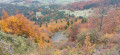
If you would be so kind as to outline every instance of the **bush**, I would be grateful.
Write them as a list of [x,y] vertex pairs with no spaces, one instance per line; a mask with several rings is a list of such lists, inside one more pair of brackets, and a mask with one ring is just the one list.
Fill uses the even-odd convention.
[[82,22],[80,23],[86,23],[87,21],[87,19],[86,18],[82,19]]
[[80,31],[77,35],[77,39],[78,43],[82,44],[83,46],[85,38],[87,34],[87,31],[84,29],[82,29],[81,32]]
[[79,16],[79,19],[83,19],[83,17],[81,16]]
[[87,35],[90,37],[90,42],[93,44],[98,43],[100,41],[98,40],[101,35],[96,29],[87,30],[86,31],[84,27],[81,31],[82,32],[79,32],[78,36],[77,34],[77,39],[78,43],[82,44],[83,46],[85,38]]
[[99,41],[98,39],[101,37],[101,33],[96,29],[91,29],[93,30],[89,30],[90,41],[95,44],[96,43],[100,42]]

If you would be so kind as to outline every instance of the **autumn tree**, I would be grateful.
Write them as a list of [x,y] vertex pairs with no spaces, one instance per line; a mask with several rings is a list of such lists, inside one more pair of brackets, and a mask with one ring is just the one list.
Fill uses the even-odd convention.
[[71,32],[70,33],[70,41],[76,41],[77,37],[76,36],[78,33],[78,28],[79,26],[78,25],[74,25],[72,28]]
[[[89,21],[91,24],[91,27],[92,26],[96,26],[97,29],[98,27],[99,31],[102,31],[104,23],[103,22],[105,18],[105,14],[106,16],[109,9],[110,8],[103,5],[105,4],[101,3],[104,1],[101,0],[99,3],[99,7],[95,10],[95,14],[93,18],[92,16],[92,19],[88,19],[91,21]],[[94,25],[92,25],[92,24],[96,24]]]
[[1,18],[2,20],[7,18],[8,16],[8,14],[3,8],[2,13],[2,17]]
[[[120,25],[120,17],[119,19],[120,15],[119,16],[120,12],[119,14],[120,9],[118,8],[114,9],[116,10],[110,10],[109,9],[108,14],[105,18],[104,24],[106,25],[103,26],[103,30],[109,33],[114,32],[114,29],[118,26]],[[111,22],[111,20],[112,20],[112,21]]]
[[[114,8],[116,9],[111,9],[106,12],[106,14],[102,14],[101,12],[102,16],[98,15],[100,16],[96,17],[89,18],[88,25],[89,23],[89,27],[94,28],[98,28],[99,30],[100,31],[110,33],[114,31],[115,27],[119,25],[120,23],[119,24],[120,18],[119,20],[120,14],[119,16],[120,12],[119,14],[120,9],[118,8]],[[104,11],[103,10],[103,12],[104,12]]]
[[17,14],[17,15],[8,17],[6,19],[0,20],[0,23],[1,31],[11,34],[20,36],[24,36],[24,37],[33,39],[36,43],[38,43],[39,46],[44,47],[45,43],[46,43],[45,40],[48,41],[48,39],[50,43],[49,35],[47,31],[46,33],[47,30],[40,28],[39,25],[33,24],[35,23],[29,20],[25,17],[23,16],[25,15]]
[[96,46],[94,45],[96,44],[92,44],[90,41],[90,40],[89,36],[86,36],[85,39],[83,49],[83,55],[88,55],[86,54],[90,55],[93,54],[89,51]]

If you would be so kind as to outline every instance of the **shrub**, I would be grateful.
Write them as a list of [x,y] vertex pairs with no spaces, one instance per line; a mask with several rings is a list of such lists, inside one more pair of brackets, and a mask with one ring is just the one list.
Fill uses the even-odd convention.
[[80,31],[82,32],[79,32],[78,36],[77,34],[77,41],[81,44],[83,45],[84,43],[85,37],[88,35],[90,39],[90,41],[93,45],[94,44],[99,42],[98,38],[99,39],[101,35],[98,31],[99,30],[94,29],[88,30],[84,28]]
[[87,19],[86,18],[82,19],[82,22],[80,23],[86,23],[87,21]]
[[77,35],[77,39],[78,43],[82,44],[83,46],[85,38],[87,34],[87,32],[86,28],[82,29]]
[[89,34],[91,43],[95,43],[94,44],[99,42],[98,38],[99,39],[101,37],[102,33],[101,33],[96,29],[91,29],[90,31],[89,29]]

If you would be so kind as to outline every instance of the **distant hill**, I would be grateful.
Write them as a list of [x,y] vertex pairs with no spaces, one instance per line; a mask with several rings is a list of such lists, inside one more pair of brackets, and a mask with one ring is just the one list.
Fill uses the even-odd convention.
[[0,4],[2,2],[7,2],[11,0],[0,0]]
[[38,1],[42,3],[60,3],[64,4],[73,2],[80,1],[84,1],[82,0],[13,0],[16,1]]
[[62,4],[66,4],[75,2],[80,1],[84,1],[82,0],[0,0],[0,3],[5,3],[14,2],[12,1],[17,2],[26,1],[26,3],[29,2],[35,1],[39,1],[41,3],[49,4],[53,3]]

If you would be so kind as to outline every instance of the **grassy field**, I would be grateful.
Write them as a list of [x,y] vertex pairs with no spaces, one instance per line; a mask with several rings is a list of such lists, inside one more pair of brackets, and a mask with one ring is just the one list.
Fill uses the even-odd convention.
[[73,14],[77,17],[81,16],[87,18],[89,17],[94,13],[93,10],[89,9],[85,10],[79,10],[75,11],[65,10],[58,10],[61,11],[65,11],[65,14],[69,14],[70,12],[71,16]]

